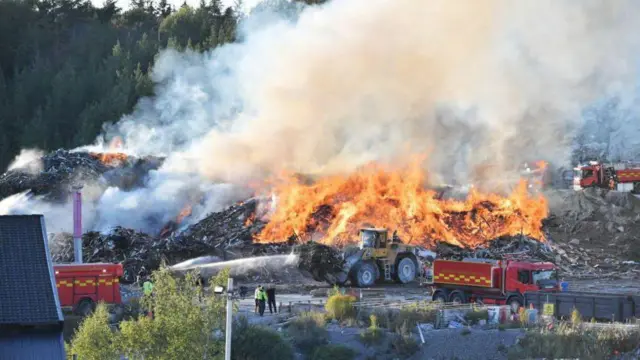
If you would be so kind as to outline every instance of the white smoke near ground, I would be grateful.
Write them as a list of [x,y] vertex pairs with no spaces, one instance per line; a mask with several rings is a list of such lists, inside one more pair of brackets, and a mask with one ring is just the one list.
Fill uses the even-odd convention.
[[43,165],[40,159],[45,154],[44,151],[37,149],[22,149],[20,153],[16,157],[12,163],[8,166],[7,170],[13,170],[19,168],[26,172],[30,174],[35,174],[41,172],[43,169]]
[[400,162],[410,153],[429,154],[428,169],[432,181],[493,186],[495,182],[519,177],[513,171],[518,163],[541,158],[559,163],[568,162],[572,135],[582,124],[580,111],[597,100],[614,95],[629,97],[636,82],[640,23],[640,4],[632,0],[553,1],[549,0],[470,0],[466,1],[424,0],[335,0],[324,5],[305,8],[293,22],[289,13],[282,18],[254,15],[247,18],[241,40],[206,53],[162,51],[153,69],[157,96],[141,100],[134,112],[106,130],[93,148],[101,148],[114,136],[122,137],[126,154],[168,156],[163,166],[152,174],[142,190],[109,189],[96,200],[96,230],[115,225],[146,228],[176,216],[189,198],[204,209],[189,222],[246,195],[232,187],[283,169],[310,174],[349,172],[370,160]]

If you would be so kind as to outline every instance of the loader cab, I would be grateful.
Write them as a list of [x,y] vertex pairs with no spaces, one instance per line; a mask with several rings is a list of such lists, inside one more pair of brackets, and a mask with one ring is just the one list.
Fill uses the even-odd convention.
[[387,230],[385,229],[365,228],[360,230],[360,249],[371,248],[376,249],[385,248],[387,244]]

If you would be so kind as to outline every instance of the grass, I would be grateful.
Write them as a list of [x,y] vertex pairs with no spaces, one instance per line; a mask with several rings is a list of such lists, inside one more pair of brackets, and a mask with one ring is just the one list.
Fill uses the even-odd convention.
[[317,347],[324,345],[328,343],[328,333],[325,327],[326,322],[324,314],[319,312],[308,312],[300,315],[289,323],[286,330],[287,335],[296,347],[305,354],[312,354]]
[[423,303],[415,303],[401,308],[399,314],[391,318],[389,329],[396,329],[406,324],[409,328],[413,328],[419,323],[435,323],[437,315],[437,310],[433,304]]
[[364,332],[360,334],[360,341],[364,344],[368,346],[375,345],[373,344],[378,344],[383,340],[384,336],[384,330],[379,328],[376,315],[371,314],[370,319],[371,324]]
[[323,345],[316,348],[312,355],[310,359],[313,360],[350,360],[354,359],[357,354],[354,350],[348,347],[341,345]]
[[465,317],[468,322],[472,324],[476,324],[481,320],[489,321],[488,320],[488,310],[486,309],[482,309],[476,308],[471,311],[466,313]]
[[396,329],[396,333],[392,336],[390,344],[392,351],[393,349],[394,354],[402,358],[408,358],[415,354],[419,350],[420,346],[410,331],[410,328],[407,322],[404,322],[400,328]]
[[518,345],[509,351],[509,359],[534,358],[569,358],[592,359],[602,359],[609,358],[613,355],[634,350],[640,342],[640,327],[625,327],[613,325],[604,327],[591,328],[576,322],[565,322],[551,329],[545,328],[530,329]]

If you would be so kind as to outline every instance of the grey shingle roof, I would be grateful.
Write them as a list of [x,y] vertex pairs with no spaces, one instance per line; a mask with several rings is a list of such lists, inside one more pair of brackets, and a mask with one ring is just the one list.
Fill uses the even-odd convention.
[[60,323],[63,319],[59,304],[47,241],[43,215],[18,215],[16,216],[0,216],[0,280],[0,325],[40,325]]

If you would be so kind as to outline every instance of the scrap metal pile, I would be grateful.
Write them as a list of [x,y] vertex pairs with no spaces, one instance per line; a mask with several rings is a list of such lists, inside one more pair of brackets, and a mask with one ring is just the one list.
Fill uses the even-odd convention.
[[[435,252],[442,258],[472,257],[538,259],[553,262],[559,265],[568,277],[609,276],[638,276],[640,269],[633,260],[640,260],[638,253],[640,226],[640,200],[600,190],[561,192],[561,201],[550,202],[550,216],[544,221],[545,243],[522,234],[502,236],[472,247],[455,246],[448,242],[435,242]],[[251,198],[220,211],[211,213],[198,222],[187,227],[151,235],[118,226],[107,233],[91,232],[83,234],[84,262],[123,262],[125,269],[125,281],[133,281],[139,273],[156,269],[163,261],[172,264],[202,256],[212,255],[224,260],[254,256],[295,253],[299,258],[297,269],[315,279],[324,279],[331,282],[331,274],[338,272],[342,265],[341,251],[335,247],[300,240],[295,232],[282,242],[275,244],[256,240],[268,224],[258,213],[261,198]],[[85,152],[71,152],[59,150],[43,157],[40,172],[15,169],[0,176],[0,200],[9,196],[27,191],[47,197],[51,201],[60,201],[68,197],[68,186],[72,183],[97,181],[122,188],[144,186],[145,175],[162,164],[162,158],[136,159],[122,155],[107,156]],[[50,237],[54,262],[68,262],[73,260],[72,238],[70,234],[56,234]],[[281,273],[253,271],[250,276],[252,281],[277,281]],[[460,222],[471,215],[462,211],[453,214],[451,218]],[[325,206],[311,212],[316,217],[330,210]],[[492,211],[486,203],[481,203],[483,211]]]

